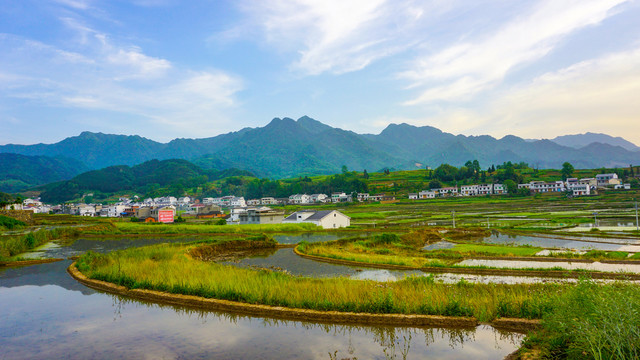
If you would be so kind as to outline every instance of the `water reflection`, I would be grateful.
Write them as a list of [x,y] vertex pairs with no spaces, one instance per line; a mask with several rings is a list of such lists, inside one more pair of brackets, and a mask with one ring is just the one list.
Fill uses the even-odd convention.
[[458,263],[459,265],[470,266],[483,266],[501,268],[524,268],[547,269],[558,268],[570,270],[574,270],[578,269],[585,270],[611,272],[619,272],[640,273],[640,265],[630,264],[615,264],[595,262],[591,263],[577,262],[572,262],[568,261],[564,262],[524,261],[506,260],[467,259]]
[[[128,358],[160,358],[275,359],[290,358],[313,359],[343,358],[376,359],[415,359],[428,357],[450,359],[484,358],[488,359],[501,358],[515,350],[523,337],[518,334],[501,332],[487,326],[469,329],[402,328],[341,325],[281,320],[215,312],[207,312],[172,306],[145,303],[92,290],[76,282],[65,272],[71,261],[66,261],[0,270],[0,359],[42,358],[99,359]],[[165,239],[125,239],[125,243],[81,239],[68,246],[47,248],[47,257],[64,257],[78,254],[87,250],[106,251],[149,242],[153,243],[164,242]],[[312,262],[299,263],[300,270],[304,268]],[[356,274],[358,269],[346,267]],[[332,264],[320,264],[334,268]]]
[[342,276],[365,280],[393,281],[413,275],[422,275],[422,271],[414,270],[380,270],[362,267],[341,265],[315,261],[298,256],[294,252],[290,247],[284,249],[280,249],[271,255],[266,257],[260,256],[238,259],[224,263],[242,267],[259,268],[264,268],[277,270],[281,269],[295,276],[316,277],[333,277]]
[[598,241],[600,239],[589,239],[589,241],[581,240],[553,238],[495,233],[486,238],[482,242],[494,244],[528,245],[546,248],[556,248],[582,250],[589,250],[594,249],[608,251],[617,251],[640,252],[640,246],[636,245],[628,245],[629,242],[636,242],[635,240],[625,239],[617,239],[609,238]]

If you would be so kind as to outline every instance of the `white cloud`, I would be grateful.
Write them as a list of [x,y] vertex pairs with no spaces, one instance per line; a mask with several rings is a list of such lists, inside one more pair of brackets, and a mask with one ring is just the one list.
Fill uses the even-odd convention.
[[425,118],[404,119],[415,125],[432,125],[449,132],[471,135],[490,134],[497,137],[512,134],[527,138],[552,138],[558,135],[590,132],[600,132],[623,137],[640,145],[640,102],[637,97],[640,92],[640,48],[621,52],[581,62],[557,71],[546,73],[528,82],[493,93],[484,106],[472,107],[448,106],[432,109],[434,114]]
[[[266,1],[241,3],[241,9],[259,26],[263,36],[269,44],[285,51],[294,51],[298,53],[297,59],[292,63],[292,68],[305,74],[314,75],[326,72],[342,73],[360,70],[377,60],[401,52],[417,42],[416,37],[423,38],[412,28],[429,21],[425,19],[450,9],[450,5],[440,1],[432,1],[419,4],[415,1],[363,0],[346,1],[342,0],[328,0],[324,1],[302,0],[289,1],[281,0],[268,0]],[[224,34],[239,34],[232,29]]]
[[171,68],[171,63],[164,59],[153,58],[142,53],[140,48],[133,47],[129,49],[118,49],[107,56],[107,61],[111,64],[127,68],[132,72],[129,76],[125,75],[119,79],[134,78],[152,78],[161,76],[165,74],[167,70]]
[[407,79],[412,83],[411,87],[421,89],[420,95],[406,102],[406,106],[442,100],[446,101],[465,100],[502,82],[509,71],[542,58],[560,44],[563,38],[579,29],[599,23],[612,14],[612,9],[627,0],[577,0],[565,1],[547,0],[536,5],[528,15],[515,18],[492,34],[476,36],[470,40],[450,46],[432,55],[428,55],[415,63],[413,69],[401,73],[399,77]]
[[228,114],[237,104],[235,96],[243,87],[242,81],[233,75],[214,69],[195,71],[174,66],[169,60],[150,56],[137,46],[118,46],[107,35],[82,26],[78,31],[88,35],[80,43],[72,45],[75,51],[70,51],[40,42],[10,35],[0,35],[0,46],[3,56],[0,60],[0,97],[18,99],[31,102],[35,106],[64,108],[89,111],[98,110],[103,116],[108,113],[121,115],[112,115],[108,124],[103,125],[138,132],[141,126],[154,124],[163,126],[153,127],[155,135],[161,134],[163,139],[184,136],[200,137],[208,132],[212,134],[220,132],[218,127],[228,118]]

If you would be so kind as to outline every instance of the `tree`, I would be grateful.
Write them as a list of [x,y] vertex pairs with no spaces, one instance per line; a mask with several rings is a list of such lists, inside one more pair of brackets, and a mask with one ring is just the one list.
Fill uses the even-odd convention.
[[435,169],[434,176],[437,179],[444,182],[449,182],[454,180],[455,179],[458,172],[458,168],[448,164],[442,164],[437,168]]
[[342,174],[346,174],[348,173],[348,169],[346,165],[342,165],[341,170]]
[[441,182],[435,179],[429,182],[428,186],[430,190],[433,189],[438,189],[442,187],[442,186]]
[[514,180],[508,179],[504,181],[504,185],[507,189],[508,194],[512,196],[515,196],[518,192],[518,187]]
[[566,163],[563,163],[561,172],[563,181],[572,176],[574,171],[574,167],[568,162],[564,162]]
[[366,169],[364,169],[363,176],[365,179],[369,179],[369,175]]

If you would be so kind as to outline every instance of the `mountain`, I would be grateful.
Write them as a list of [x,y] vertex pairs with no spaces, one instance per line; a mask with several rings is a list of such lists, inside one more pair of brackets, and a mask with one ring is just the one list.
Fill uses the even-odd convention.
[[[288,118],[274,118],[265,127],[249,128],[213,137],[198,139],[176,139],[166,143],[161,143],[138,136],[115,135],[85,132],[55,144],[7,145],[0,146],[0,152],[10,152],[33,156],[63,156],[83,162],[90,170],[119,165],[133,166],[149,160],[185,159],[205,170],[218,170],[232,168],[245,169],[261,177],[279,178],[339,172],[343,164],[353,170],[390,168],[401,169],[414,169],[421,164],[435,167],[443,163],[459,166],[470,160],[477,159],[483,167],[508,161],[528,163],[539,168],[560,168],[563,162],[568,161],[579,168],[621,167],[640,163],[640,150],[632,150],[626,140],[595,133],[599,142],[591,142],[579,148],[558,144],[562,137],[552,140],[527,140],[511,135],[498,139],[487,135],[479,136],[454,135],[429,126],[418,127],[406,124],[391,124],[379,134],[359,134],[329,126],[305,116],[295,120]],[[586,133],[581,139],[588,141]]]
[[81,197],[85,193],[92,191],[106,194],[127,191],[135,191],[141,193],[146,193],[158,188],[176,184],[180,186],[198,186],[208,181],[212,181],[231,176],[254,176],[250,172],[234,169],[229,169],[220,171],[214,170],[205,170],[194,164],[182,159],[171,159],[167,160],[153,160],[131,167],[124,165],[111,166],[103,169],[90,171],[80,174],[69,180],[48,184],[40,187],[42,201],[55,203],[62,202]]
[[640,147],[620,137],[612,137],[612,136],[600,133],[594,133],[588,132],[584,134],[580,134],[559,136],[550,140],[560,145],[571,147],[579,149],[594,143],[598,143],[621,147],[629,151],[639,151]]
[[10,153],[0,153],[0,191],[7,192],[18,192],[30,187],[72,178],[74,176],[85,171],[90,170],[83,164],[77,160],[65,158],[54,158],[46,156],[28,156]]

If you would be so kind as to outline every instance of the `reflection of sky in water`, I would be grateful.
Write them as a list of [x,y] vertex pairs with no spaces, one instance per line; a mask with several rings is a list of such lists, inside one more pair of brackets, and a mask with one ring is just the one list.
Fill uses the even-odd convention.
[[458,263],[459,265],[472,266],[485,266],[503,268],[534,268],[547,269],[557,267],[574,270],[576,269],[611,272],[625,272],[640,273],[640,265],[630,264],[612,264],[596,262],[591,263],[575,262],[560,262],[530,261],[495,260],[471,259],[467,259]]
[[[627,239],[601,239],[604,243],[599,243],[597,239],[592,239],[595,241],[586,241],[528,236],[499,234],[495,234],[484,239],[483,242],[487,243],[498,244],[528,245],[549,248],[561,248],[581,250],[588,250],[592,249],[610,251],[640,252],[640,246],[636,245],[626,245],[626,243],[636,241]],[[621,244],[610,244],[616,242]]]
[[[463,330],[403,328],[336,325],[286,321],[211,312],[203,312],[167,306],[147,304],[93,291],[84,294],[76,290],[68,290],[58,284],[5,287],[5,271],[0,276],[0,344],[3,359],[41,358],[75,358],[80,359],[149,358],[284,359],[294,358],[315,359],[327,359],[329,353],[337,354],[337,358],[354,357],[363,359],[385,358],[385,354],[393,354],[400,359],[405,352],[409,359],[433,358],[444,359],[462,359],[473,358],[486,359],[501,358],[516,349],[522,336],[498,332],[487,326]],[[53,283],[62,277],[51,277]],[[33,266],[36,268],[51,264]]]
[[392,281],[403,278],[409,275],[419,275],[423,273],[416,270],[405,271],[399,270],[379,270],[368,268],[340,265],[315,261],[301,257],[295,254],[291,248],[287,248],[278,250],[268,257],[254,257],[244,258],[236,262],[228,262],[228,264],[244,267],[279,268],[288,271],[291,275],[310,277],[334,277],[339,276],[354,277],[360,279],[372,279],[381,278],[381,281]]
[[300,242],[305,241],[310,243],[331,241],[343,238],[357,236],[363,236],[367,233],[350,233],[332,232],[330,233],[310,233],[288,234],[279,234],[273,235],[274,240],[282,244],[296,244]]

